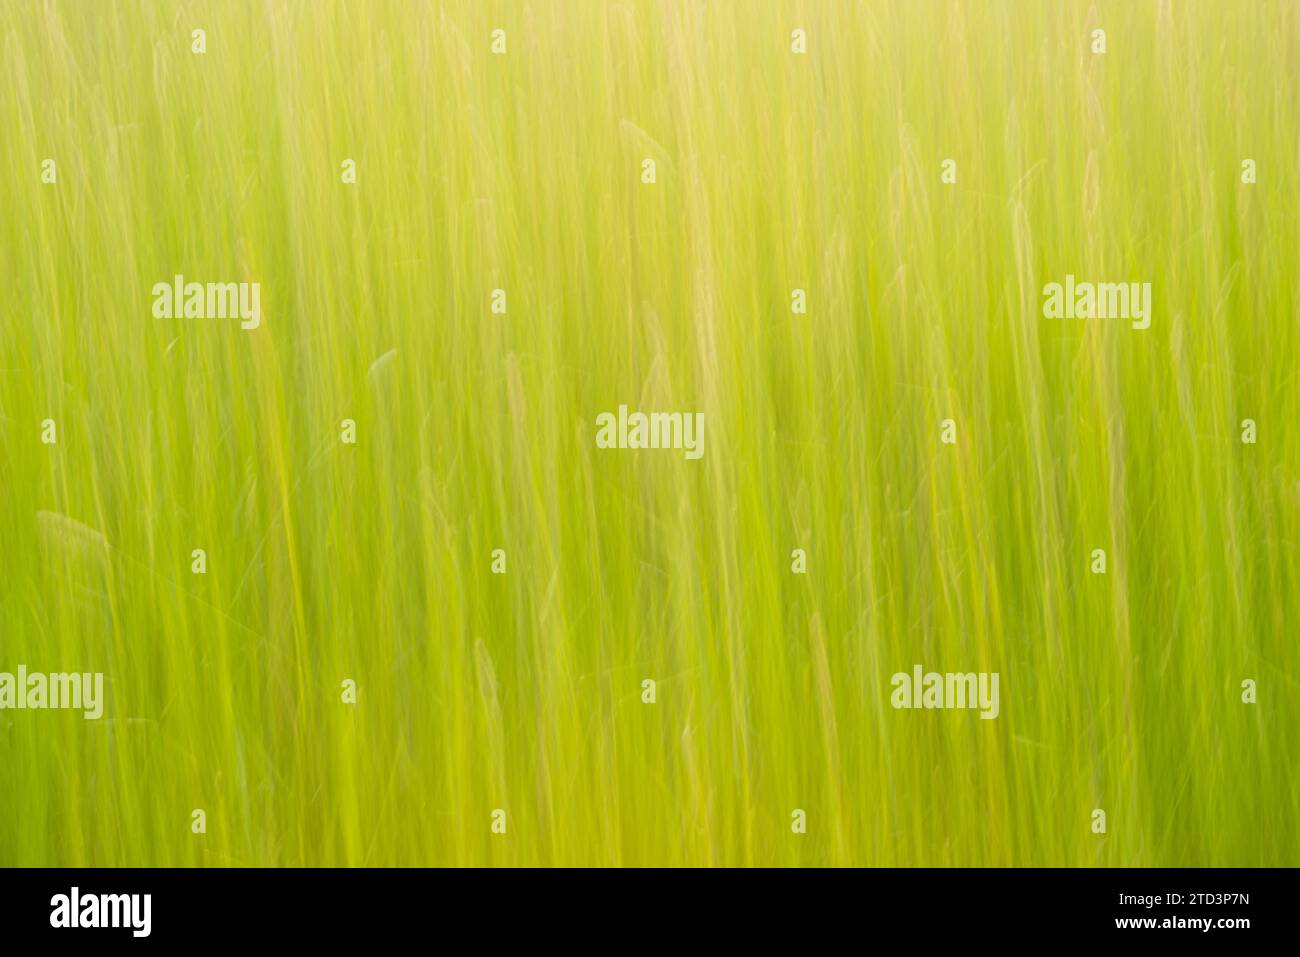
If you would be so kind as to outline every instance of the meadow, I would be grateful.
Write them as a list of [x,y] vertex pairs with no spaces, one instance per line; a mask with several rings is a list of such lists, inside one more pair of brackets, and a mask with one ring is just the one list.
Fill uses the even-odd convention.
[[[0,671],[103,672],[104,713],[0,709],[0,865],[1204,866],[1300,864],[1300,82],[1300,4],[1289,0],[446,0],[0,0]],[[1000,674],[999,714],[892,707],[890,677],[916,667]],[[1066,277],[1151,284],[1151,324],[1044,316],[1043,288]],[[597,446],[597,417],[620,408],[704,414],[703,452]],[[260,323],[153,315],[153,287],[182,275],[197,282],[260,284]]]

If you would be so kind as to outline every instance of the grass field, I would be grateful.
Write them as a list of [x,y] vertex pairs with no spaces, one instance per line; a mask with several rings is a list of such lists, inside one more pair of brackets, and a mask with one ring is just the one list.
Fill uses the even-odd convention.
[[[1290,0],[1069,2],[535,0],[531,2],[0,0],[0,671],[104,672],[103,718],[55,710],[0,710],[0,865],[1300,865],[1300,4]],[[1152,283],[1153,322],[1045,319],[1042,288],[1065,277]],[[596,416],[619,408],[704,413],[704,455],[596,447]],[[891,674],[926,670],[1001,674],[1000,714],[891,708]],[[259,282],[262,322],[153,317],[155,282]]]

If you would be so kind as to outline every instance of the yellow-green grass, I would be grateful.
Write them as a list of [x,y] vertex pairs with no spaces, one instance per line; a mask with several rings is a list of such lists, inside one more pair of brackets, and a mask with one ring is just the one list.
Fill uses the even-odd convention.
[[[533,2],[2,0],[0,26],[0,670],[104,671],[108,703],[99,722],[68,711],[0,711],[0,865],[1283,865],[1299,863],[1300,229],[1300,5],[1289,0],[1069,2],[537,0]],[[1153,283],[1152,325],[1044,318],[1042,288],[1065,277]],[[596,415],[618,408],[705,413],[705,455],[596,448]],[[1001,714],[891,708],[891,674],[924,668],[1001,674]],[[151,287],[180,273],[190,280],[260,282],[263,323],[153,318]],[[794,288],[807,290],[808,314],[791,314]]]

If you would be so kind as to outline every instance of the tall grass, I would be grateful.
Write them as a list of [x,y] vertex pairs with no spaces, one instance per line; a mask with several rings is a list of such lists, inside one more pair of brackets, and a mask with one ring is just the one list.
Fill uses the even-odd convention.
[[[0,32],[0,670],[105,671],[108,708],[98,723],[71,712],[0,711],[0,863],[22,865],[1251,865],[1299,863],[1300,320],[1300,4],[1286,0],[643,2],[1,0]],[[891,709],[889,675],[914,666],[1001,674],[1001,715]],[[1043,318],[1041,288],[1065,277],[1153,282],[1153,326]],[[618,408],[705,413],[705,456],[596,449],[595,416]],[[260,281],[263,323],[152,318],[151,286],[180,273],[192,281]],[[807,289],[808,315],[790,313],[792,289]],[[1107,550],[1107,574],[1089,572],[1092,549]],[[1258,444],[1240,442],[1242,419],[1257,420]],[[1243,158],[1258,162],[1257,184],[1239,181]],[[356,446],[339,441],[343,418],[357,422]],[[492,29],[506,29],[507,54],[491,54]],[[957,185],[939,182],[945,158],[957,160]],[[807,31],[808,54],[791,54],[793,29]],[[944,418],[956,420],[957,445],[939,442]],[[790,572],[794,548],[807,550],[807,575]],[[191,574],[193,549],[207,550],[207,574]],[[57,160],[57,184],[40,182],[43,159]],[[1092,29],[1107,30],[1107,53],[1091,53]],[[641,703],[642,679],[657,680],[657,703]],[[1245,678],[1258,681],[1258,704],[1240,701]],[[495,288],[507,290],[507,314],[488,309]]]

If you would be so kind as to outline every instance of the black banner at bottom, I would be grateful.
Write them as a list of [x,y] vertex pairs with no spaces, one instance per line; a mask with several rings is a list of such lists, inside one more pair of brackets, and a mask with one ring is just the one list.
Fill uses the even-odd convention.
[[415,938],[462,947],[467,943],[576,944],[587,941],[618,949],[638,943],[726,945],[830,942],[827,933],[880,942],[899,936],[927,945],[948,942],[972,944],[1130,938],[1144,944],[1209,944],[1217,948],[1293,934],[1293,871],[1244,869],[1060,870],[415,870],[29,870],[0,870],[0,914],[6,942],[43,937],[43,943],[166,945],[200,942],[206,945],[278,942],[323,945],[397,943]]

